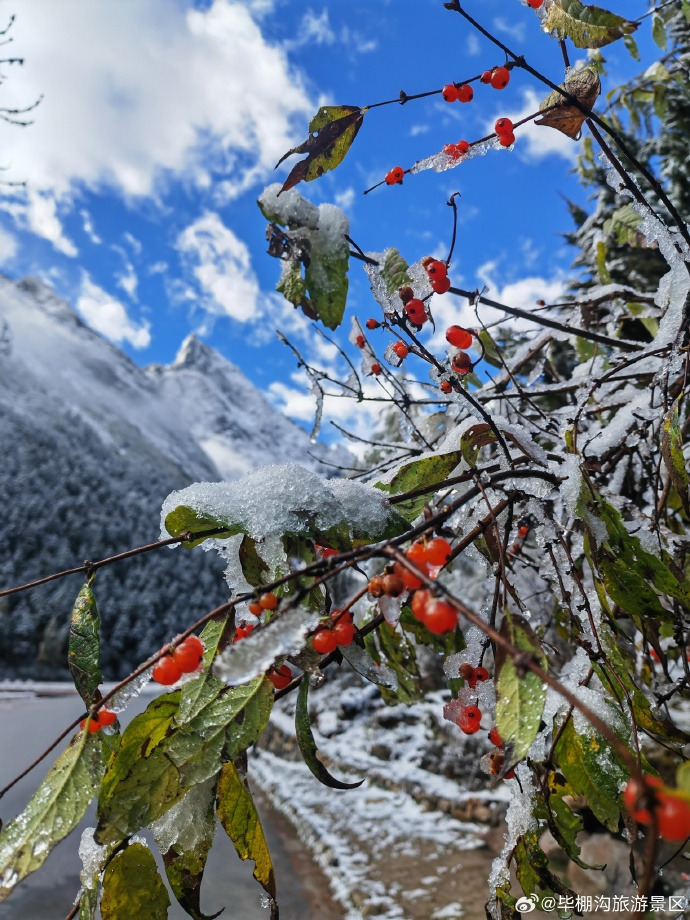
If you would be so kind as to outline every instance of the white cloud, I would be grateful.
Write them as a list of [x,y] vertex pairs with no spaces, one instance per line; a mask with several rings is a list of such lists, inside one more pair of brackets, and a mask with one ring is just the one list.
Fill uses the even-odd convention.
[[503,17],[494,17],[493,24],[498,31],[508,35],[517,41],[524,41],[526,34],[525,24],[521,21],[516,22],[512,22]]
[[15,237],[5,229],[0,227],[0,265],[6,265],[12,262],[17,252],[17,241]]
[[411,137],[415,137],[422,134],[427,133],[430,129],[430,124],[415,124],[411,126],[409,133]]
[[476,35],[472,32],[468,34],[466,41],[466,53],[471,56],[476,56],[480,54],[481,48],[479,41]]
[[116,344],[129,343],[136,349],[148,348],[151,340],[150,325],[147,321],[138,324],[129,317],[123,304],[93,282],[88,275],[84,272],[80,294],[76,303],[77,311],[89,326]]
[[133,265],[127,261],[124,271],[116,275],[116,279],[118,286],[122,288],[132,300],[136,300],[137,296],[138,281],[138,277]]
[[[532,120],[516,130],[516,151],[524,161],[535,162],[551,155],[559,155],[573,165],[576,161],[579,149],[579,144],[559,131],[551,127],[535,125]],[[515,123],[539,110],[541,98],[533,89],[525,89],[522,94],[524,103],[518,111],[502,110],[486,121],[486,132],[493,132],[496,119],[501,116],[507,116]]]
[[202,295],[202,306],[211,314],[228,316],[245,323],[259,313],[259,286],[251,265],[251,257],[247,245],[224,225],[219,215],[214,212],[207,212],[184,230],[177,239],[177,247],[185,261],[189,263]]
[[335,195],[335,203],[342,209],[347,212],[351,208],[354,203],[356,195],[355,191],[352,187],[348,187]]
[[290,69],[285,50],[267,42],[251,15],[258,7],[231,0],[214,0],[204,9],[194,9],[190,0],[101,0],[97,4],[76,0],[23,0],[15,26],[15,41],[28,65],[13,77],[14,99],[18,105],[46,94],[35,114],[34,125],[24,130],[6,128],[3,137],[3,162],[10,166],[13,179],[27,179],[28,190],[7,192],[22,209],[31,229],[52,241],[63,253],[74,254],[75,248],[62,234],[55,202],[73,202],[80,187],[108,187],[128,197],[158,197],[167,177],[181,178],[202,188],[211,186],[212,170],[224,176],[224,195],[231,198],[264,176],[295,139],[295,122],[310,114],[313,107],[299,76]]
[[82,218],[84,231],[94,245],[98,245],[102,243],[102,240],[95,231],[91,217],[91,216],[86,209],[83,209],[79,212]]

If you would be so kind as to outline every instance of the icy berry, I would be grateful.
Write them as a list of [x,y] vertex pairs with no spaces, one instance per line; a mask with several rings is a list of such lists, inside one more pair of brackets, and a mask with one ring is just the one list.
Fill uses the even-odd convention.
[[543,4],[543,0],[527,0],[527,4],[530,8],[535,9],[535,10],[540,8]]
[[292,680],[292,672],[289,666],[285,664],[278,668],[270,668],[267,674],[268,679],[272,682],[276,690],[281,690],[288,686]]
[[506,67],[500,66],[495,68],[492,73],[490,82],[492,87],[495,89],[500,90],[504,89],[508,84],[510,80],[510,73]]
[[492,70],[488,70],[481,73],[480,80],[483,84],[487,85],[491,83],[492,75]]
[[475,672],[475,668],[469,663],[465,662],[459,666],[459,675],[464,681],[469,681],[474,679]]
[[452,551],[450,543],[443,538],[438,537],[431,540],[427,543],[425,548],[426,554],[426,561],[433,566],[441,566],[445,565]]
[[401,579],[396,574],[388,574],[382,577],[382,581],[383,591],[386,596],[393,597],[398,597],[404,591],[405,587]]
[[469,150],[470,146],[469,142],[465,140],[461,140],[456,144],[456,148],[461,156],[466,154]]
[[248,624],[244,626],[237,627],[234,638],[233,642],[238,642],[250,635],[254,628],[255,628],[253,624]]
[[338,646],[349,646],[353,641],[357,630],[353,623],[343,620],[342,620],[333,627],[333,634]]
[[505,117],[500,117],[495,123],[495,131],[498,136],[505,134],[512,133],[513,129],[513,122],[509,118]]
[[464,713],[464,717],[473,721],[475,720],[480,721],[482,715],[480,709],[476,706],[472,705],[465,708]]
[[368,329],[373,330],[379,328],[382,324],[375,319],[371,318],[366,321],[365,325]]
[[197,637],[190,637],[173,650],[172,656],[175,663],[183,673],[191,673],[197,669],[203,656],[203,644],[198,640],[194,642],[189,641]]
[[475,678],[477,682],[483,682],[489,680],[490,675],[487,669],[482,666],[478,666],[475,670]]
[[474,92],[472,86],[468,84],[462,84],[458,89],[458,100],[462,103],[466,103],[471,102],[474,96]]
[[466,374],[472,370],[472,363],[468,354],[461,351],[453,356],[451,360],[451,366],[454,371],[459,374]]
[[477,706],[468,706],[461,710],[456,723],[465,734],[474,734],[479,730],[481,721],[481,712]]
[[427,263],[425,267],[427,273],[432,280],[436,279],[445,278],[447,274],[447,267],[445,263],[439,260],[433,259]]
[[501,737],[496,726],[494,726],[490,731],[488,735],[490,742],[494,745],[499,748],[503,748],[503,742]]
[[455,160],[460,159],[461,155],[456,144],[446,144],[443,148],[443,152],[450,157]]
[[[103,726],[98,719],[97,715],[94,715],[91,720],[88,724],[88,732],[93,733],[100,731]],[[80,729],[83,731],[86,727],[88,719],[83,719],[80,723]]]
[[409,349],[407,345],[400,341],[396,341],[392,347],[394,352],[399,358],[404,359],[409,353]]
[[405,170],[401,166],[396,166],[389,173],[392,177],[394,183],[401,183],[403,179]]
[[413,543],[405,553],[406,557],[416,564],[419,568],[426,569],[427,559],[426,547],[421,543]]
[[515,142],[515,137],[514,133],[510,132],[499,136],[499,144],[504,147],[508,147],[512,146]]
[[452,345],[458,348],[465,349],[470,348],[472,344],[472,336],[468,331],[457,325],[453,325],[446,330],[446,340]]
[[435,293],[440,294],[445,294],[449,290],[451,285],[449,277],[444,277],[436,280],[432,280],[431,284],[433,289]]
[[259,616],[263,613],[263,609],[258,601],[253,601],[248,604],[248,609],[251,614],[255,616]]
[[440,384],[440,388],[444,393],[448,394],[452,392],[452,386],[448,380],[442,380]]
[[357,347],[362,348],[365,346],[366,342],[365,337],[362,335],[358,335],[355,340]]
[[438,600],[433,602],[427,607],[424,622],[428,630],[437,635],[442,635],[452,631],[457,625],[457,611],[449,604],[443,601]]
[[408,285],[401,287],[398,291],[398,295],[403,304],[409,303],[414,297],[414,292],[412,288]]
[[381,365],[378,363],[373,363],[371,366],[371,373],[376,376],[380,375],[382,371]]
[[103,726],[108,726],[113,724],[117,719],[117,713],[104,707],[99,709],[96,715],[100,724]]
[[167,686],[176,683],[182,675],[182,670],[170,655],[166,655],[158,661],[154,667],[152,673],[153,680]]
[[373,597],[381,597],[386,592],[384,591],[383,576],[378,575],[370,579],[368,586],[368,593]]
[[507,780],[515,777],[515,772],[514,768],[512,768],[504,774],[503,779]]
[[337,640],[333,630],[326,628],[321,628],[312,636],[312,643],[314,650],[321,654],[327,654],[335,650],[337,646]]
[[417,325],[422,325],[427,319],[426,310],[423,302],[417,298],[413,298],[405,304],[405,311],[410,320]]
[[450,103],[454,102],[458,100],[458,89],[452,82],[443,87],[442,92],[442,96],[445,101]]
[[270,592],[264,594],[259,597],[259,604],[263,610],[275,610],[278,605],[278,597],[274,593]]

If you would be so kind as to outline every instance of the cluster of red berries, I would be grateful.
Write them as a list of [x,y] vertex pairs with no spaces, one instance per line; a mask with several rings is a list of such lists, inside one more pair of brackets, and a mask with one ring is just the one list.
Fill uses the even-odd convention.
[[417,589],[412,597],[410,604],[411,611],[415,618],[431,632],[436,635],[442,635],[454,630],[457,625],[457,611],[448,603],[435,597],[432,592],[426,589]]
[[469,705],[462,708],[456,720],[458,727],[466,734],[475,734],[480,728],[482,713],[478,706],[474,705]]
[[499,66],[483,72],[479,80],[486,85],[490,85],[497,90],[502,90],[507,86],[510,80],[510,72],[506,66]]
[[690,796],[668,788],[659,778],[647,776],[645,786],[632,778],[623,791],[623,801],[632,818],[639,823],[649,824],[653,818],[649,808],[653,809],[656,820],[658,833],[665,839],[672,842],[681,842],[690,838]]
[[444,294],[450,289],[450,281],[447,275],[447,263],[428,257],[421,261],[429,277],[433,291],[438,294]]
[[413,290],[410,286],[404,286],[397,292],[402,302],[407,318],[416,326],[421,327],[428,319],[425,304],[421,299],[415,297]]
[[517,556],[521,553],[522,544],[529,533],[529,529],[525,524],[518,527],[517,538],[510,548],[509,552],[511,556]]
[[184,673],[191,673],[197,670],[201,662],[204,651],[204,644],[197,636],[191,635],[170,652],[165,654],[156,664],[153,669],[152,676],[153,680],[166,686],[176,683]]
[[[457,325],[453,325],[446,330],[446,339],[452,346],[462,349],[471,347],[472,341],[472,334],[468,331]],[[451,361],[451,366],[454,372],[460,375],[468,374],[473,368],[473,364],[468,354],[462,350],[452,356]],[[443,381],[440,388],[445,392],[450,392],[451,386],[447,381]]]
[[[430,569],[443,567],[447,563],[452,551],[449,542],[443,538],[438,537],[432,539],[425,543],[421,542],[412,544],[405,553],[406,557],[424,572],[428,574]],[[421,580],[404,566],[396,562],[394,566],[394,572],[406,588],[413,590],[420,588],[422,584]]]
[[405,585],[401,577],[395,574],[386,574],[384,575],[377,575],[370,579],[368,586],[368,592],[372,597],[377,598],[384,596],[397,597],[405,590]]
[[478,683],[488,681],[490,676],[488,670],[482,666],[474,667],[468,663],[464,663],[460,666],[459,673],[460,677],[465,681],[471,689],[474,689]]
[[[88,729],[91,734],[101,730],[103,727],[112,725],[117,719],[117,714],[114,712],[105,708],[101,708],[92,715],[91,720],[88,724]],[[83,719],[80,723],[80,729],[84,730],[89,719]]]
[[321,626],[315,631],[312,637],[312,645],[315,651],[321,654],[328,654],[334,651],[338,646],[349,646],[354,640],[357,631],[352,621],[352,615],[350,611],[335,610],[330,613],[332,624]]
[[388,185],[402,184],[405,172],[405,170],[400,166],[395,166],[385,175],[385,180]]
[[242,626],[238,626],[236,629],[235,635],[233,639],[233,644],[244,639],[248,637],[255,628],[255,624],[249,623]]
[[457,143],[444,145],[443,152],[455,160],[459,159],[467,154],[471,146],[469,142],[463,139]]
[[392,349],[395,354],[402,360],[409,354],[409,349],[407,345],[401,341],[397,341],[392,345]]
[[511,147],[515,142],[514,126],[512,121],[506,117],[500,117],[495,123],[495,132],[499,139],[499,143],[504,147]]
[[279,600],[277,595],[271,592],[267,592],[259,596],[257,600],[249,603],[248,606],[249,612],[256,616],[260,616],[265,611],[272,611],[277,608]]
[[282,690],[290,684],[293,676],[290,668],[286,663],[278,668],[272,667],[269,670],[266,675],[273,684],[276,690]]
[[474,91],[471,85],[467,83],[457,84],[451,83],[444,86],[442,90],[442,96],[445,101],[450,103],[458,101],[462,103],[467,103],[473,100],[474,95]]

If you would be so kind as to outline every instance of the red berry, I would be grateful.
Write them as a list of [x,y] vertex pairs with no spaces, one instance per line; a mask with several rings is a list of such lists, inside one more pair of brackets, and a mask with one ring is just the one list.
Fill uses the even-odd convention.
[[[91,720],[89,724],[88,730],[90,733],[94,733],[100,731],[102,726],[98,719],[95,715]],[[85,719],[80,722],[80,729],[83,731],[85,728],[87,723],[87,719]]]
[[466,719],[465,720],[462,716],[458,718],[456,725],[466,734],[473,734],[480,730],[480,725],[478,722]]
[[404,343],[400,341],[394,343],[393,348],[394,353],[400,358],[403,359],[409,354],[409,347]]
[[499,136],[499,144],[504,147],[508,147],[512,146],[515,142],[515,135],[511,132]]
[[373,597],[377,598],[383,596],[385,592],[384,589],[383,576],[378,575],[370,579],[368,586],[368,593]]
[[460,155],[464,155],[468,152],[470,148],[470,144],[465,140],[460,140],[456,146],[456,148]]
[[318,554],[324,559],[330,558],[339,554],[338,550],[327,547],[325,547],[315,544],[315,549]]
[[403,168],[399,166],[395,166],[390,172],[392,178],[394,183],[401,183],[403,179],[405,172]]
[[460,158],[461,155],[457,149],[457,145],[453,144],[446,144],[443,148],[443,152],[447,155],[456,160]]
[[512,133],[513,129],[513,123],[509,118],[505,117],[500,117],[495,123],[495,131],[499,136],[505,134]]
[[380,375],[382,371],[381,365],[378,363],[373,363],[371,366],[371,373],[376,376]]
[[253,601],[248,604],[248,608],[249,612],[255,616],[259,616],[263,613],[263,609],[258,601]]
[[484,84],[487,85],[491,83],[492,73],[491,69],[486,71],[484,71],[480,77],[480,81]]
[[501,66],[493,69],[490,82],[492,87],[495,89],[500,90],[504,89],[508,84],[510,80],[510,73],[506,67]]
[[366,342],[365,337],[362,335],[358,335],[355,340],[357,347],[362,348],[365,346]]
[[499,748],[503,748],[503,742],[501,737],[495,725],[490,731],[488,736],[491,743]]
[[543,0],[527,0],[527,5],[531,8],[536,10],[537,9],[541,7],[543,3]]
[[355,626],[351,622],[345,621],[339,621],[333,628],[333,633],[338,646],[348,646],[352,644],[357,630]]
[[442,96],[445,101],[450,103],[454,102],[458,100],[458,88],[452,83],[443,87],[442,92]]
[[259,604],[263,610],[274,610],[278,607],[279,598],[274,593],[270,592],[264,594],[259,597]]
[[337,640],[333,630],[326,628],[321,628],[312,636],[312,643],[314,650],[321,654],[327,654],[335,650],[337,646]]
[[514,768],[512,768],[507,772],[505,773],[503,779],[507,780],[515,777],[515,772]]
[[437,280],[433,280],[431,283],[433,291],[438,294],[445,294],[449,289],[451,285],[449,277],[444,277]]
[[462,84],[458,89],[458,100],[462,103],[466,103],[471,102],[474,96],[474,92],[472,86],[468,84]]
[[449,632],[456,628],[457,624],[457,611],[449,604],[443,601],[436,601],[431,603],[427,609],[424,622],[428,630],[437,635],[441,635]]
[[523,525],[519,527],[518,532],[518,537],[522,539],[524,539],[528,534],[529,530],[527,526]]
[[427,568],[427,555],[425,546],[421,543],[413,543],[405,552],[406,557],[416,564],[416,565],[424,570]]
[[472,363],[468,354],[461,351],[453,356],[451,360],[451,366],[454,371],[459,374],[466,374],[472,370]]
[[413,595],[410,604],[411,610],[416,619],[423,623],[425,620],[427,609],[434,599],[430,591],[426,589],[418,589]]
[[393,172],[388,172],[385,176],[385,180],[386,184],[391,185],[396,184],[397,182],[392,173]]
[[106,708],[102,708],[98,711],[97,716],[98,720],[101,725],[106,726],[112,725],[118,718],[117,713],[116,713]]
[[397,597],[402,594],[405,588],[404,584],[398,576],[394,574],[386,574],[382,579],[383,590],[385,595],[391,597]]
[[681,842],[690,837],[690,801],[683,797],[671,793],[661,792],[658,795],[658,806],[656,812],[658,831],[661,837],[671,842]]
[[192,634],[186,638],[182,643],[186,645],[191,648],[195,648],[199,653],[200,657],[204,654],[205,648],[203,641],[198,637]]
[[366,321],[365,325],[368,329],[373,330],[379,328],[382,324],[375,319],[371,318]]
[[452,551],[450,543],[443,538],[438,537],[429,541],[426,545],[425,549],[426,557],[426,561],[433,566],[441,566],[445,565]]
[[394,572],[402,581],[405,587],[411,590],[415,590],[421,587],[422,583],[421,580],[406,568],[399,563],[395,563],[394,568]]
[[422,325],[427,319],[426,310],[423,302],[417,298],[413,298],[404,305],[405,311],[410,320],[417,325]]
[[472,721],[476,720],[480,723],[482,715],[480,709],[476,706],[472,705],[465,708],[464,713],[464,717]]
[[452,392],[452,386],[447,380],[443,380],[440,384],[440,388],[444,393],[448,394]]
[[656,662],[660,662],[660,659],[658,654],[654,649],[650,649],[650,657]]
[[182,673],[191,673],[197,669],[202,658],[203,652],[199,650],[195,644],[188,644],[186,640],[173,650],[172,655],[174,662],[180,669]]
[[644,785],[632,777],[627,784],[623,792],[623,801],[627,810],[633,819],[639,823],[648,824],[651,820],[651,816],[650,812],[647,808],[641,809],[637,807],[637,803],[646,792],[646,787],[650,787],[654,789],[659,789],[664,787],[663,781],[659,778],[651,776],[645,776],[646,781]]
[[488,670],[482,666],[480,666],[475,669],[475,678],[477,682],[483,682],[488,680],[490,676]]
[[427,273],[432,280],[437,279],[445,278],[447,274],[447,267],[445,263],[439,260],[432,260],[425,266]]
[[288,665],[282,665],[279,669],[271,668],[268,670],[267,676],[277,690],[281,690],[288,686],[292,679],[292,672]]
[[153,669],[152,676],[153,680],[167,686],[176,683],[182,675],[182,670],[170,655],[166,655],[156,663]]
[[543,299],[539,299],[536,301],[536,305],[541,306],[543,306],[542,307],[546,305],[545,301]]
[[254,628],[255,628],[253,624],[249,624],[243,627],[237,627],[235,635],[233,642],[240,641],[250,635]]
[[472,335],[466,330],[461,327],[455,325],[450,327],[446,331],[446,340],[452,345],[458,348],[465,349],[470,348],[472,344]]
[[474,679],[475,672],[475,668],[469,663],[465,662],[459,666],[459,675],[464,681],[469,681]]
[[456,724],[460,727],[463,732],[467,734],[474,734],[479,730],[481,721],[481,711],[475,706],[468,706],[463,709],[458,717]]

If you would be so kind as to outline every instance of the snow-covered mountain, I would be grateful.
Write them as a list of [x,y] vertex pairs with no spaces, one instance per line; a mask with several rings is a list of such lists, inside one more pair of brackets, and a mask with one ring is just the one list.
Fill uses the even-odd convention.
[[[275,461],[294,461],[327,476],[334,472],[317,458],[343,463],[343,454],[309,442],[307,433],[277,412],[238,368],[193,336],[187,337],[172,365],[142,368],[88,327],[45,283],[31,278],[16,282],[0,276],[0,496],[4,519],[0,566],[0,584],[10,586],[157,538],[161,502],[170,491],[196,481],[238,478],[250,469]],[[94,586],[102,615],[106,670],[112,676],[123,673],[194,617],[223,601],[224,587],[215,553],[162,550],[100,571]],[[55,677],[55,667],[64,667],[63,646],[71,605],[81,582],[80,575],[0,600],[0,672]]]

